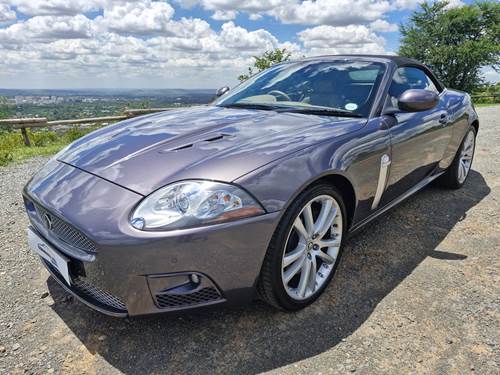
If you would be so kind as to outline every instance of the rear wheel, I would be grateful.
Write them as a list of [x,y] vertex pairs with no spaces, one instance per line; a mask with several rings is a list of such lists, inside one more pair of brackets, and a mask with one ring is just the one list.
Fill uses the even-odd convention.
[[274,306],[286,310],[298,310],[314,302],[328,285],[336,269],[341,252],[346,226],[346,216],[345,205],[339,192],[333,186],[322,184],[313,187],[303,192],[287,210],[273,236],[265,257],[258,285],[259,294],[265,301]]
[[466,134],[458,151],[452,163],[446,172],[441,176],[440,181],[441,185],[448,188],[455,189],[462,187],[466,180],[470,171],[473,159],[475,148],[476,132],[474,127],[470,127]]

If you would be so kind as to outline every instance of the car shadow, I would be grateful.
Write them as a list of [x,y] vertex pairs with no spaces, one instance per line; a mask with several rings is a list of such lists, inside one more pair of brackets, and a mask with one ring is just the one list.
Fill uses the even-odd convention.
[[55,302],[52,307],[90,352],[97,353],[112,366],[126,374],[165,373],[256,373],[273,369],[319,354],[335,346],[367,320],[379,302],[396,287],[428,256],[445,261],[461,261],[467,257],[462,254],[457,254],[438,247],[457,222],[464,220],[468,211],[489,194],[490,190],[480,173],[472,170],[466,184],[461,190],[452,191],[430,186],[386,214],[349,239],[333,282],[318,301],[308,308],[296,313],[286,313],[274,310],[259,302],[236,309],[220,309],[177,316],[164,315],[144,318],[118,319],[107,317],[91,310],[77,302],[68,302],[67,294],[50,277],[47,283]]

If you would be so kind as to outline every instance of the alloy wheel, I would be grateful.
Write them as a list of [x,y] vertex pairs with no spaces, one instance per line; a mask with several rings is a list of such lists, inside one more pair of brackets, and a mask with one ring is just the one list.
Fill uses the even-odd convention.
[[458,180],[461,185],[464,182],[470,170],[472,162],[474,151],[475,143],[475,139],[474,132],[469,131],[465,139],[460,155],[458,166]]
[[292,299],[299,300],[307,299],[315,294],[327,280],[335,265],[341,244],[343,230],[342,211],[337,201],[331,195],[320,195],[310,200],[296,217],[290,230],[285,245],[285,249],[282,260],[282,282],[287,293]]

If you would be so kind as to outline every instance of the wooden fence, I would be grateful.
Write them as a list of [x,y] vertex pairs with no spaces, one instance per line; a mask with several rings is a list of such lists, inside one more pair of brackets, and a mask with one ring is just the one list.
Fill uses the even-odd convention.
[[471,95],[471,99],[489,98],[496,98],[500,97],[500,94],[482,94],[480,95]]
[[[28,134],[26,130],[28,128],[51,127],[51,126],[64,125],[94,124],[119,121],[145,114],[171,110],[175,108],[152,108],[150,109],[134,109],[126,110],[123,115],[100,117],[62,120],[48,121],[47,118],[30,118],[8,119],[0,120],[0,126],[6,126],[15,129],[20,129],[26,146],[30,146],[31,145]],[[500,97],[500,94],[493,94],[491,95],[476,95],[470,96],[474,99],[477,99],[489,97],[495,98]]]
[[123,115],[99,117],[74,119],[48,121],[47,118],[28,118],[6,119],[0,120],[0,126],[5,126],[14,129],[20,129],[26,146],[30,146],[31,144],[26,128],[32,128],[49,127],[61,125],[95,124],[119,121],[145,114],[166,111],[174,109],[175,108],[153,108],[149,109],[134,109],[126,110]]

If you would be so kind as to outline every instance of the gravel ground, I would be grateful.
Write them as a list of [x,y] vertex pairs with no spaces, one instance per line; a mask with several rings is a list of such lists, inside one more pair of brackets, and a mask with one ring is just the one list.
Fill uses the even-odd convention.
[[432,186],[419,193],[350,239],[333,283],[316,304],[298,313],[290,314],[275,311],[260,303],[234,310],[219,310],[176,317],[170,316],[118,320],[96,313],[71,298],[51,279],[27,247],[25,231],[27,224],[20,193],[25,182],[47,159],[39,158],[0,169],[0,373],[129,374],[172,373],[204,374],[209,373],[360,373],[499,374],[500,358],[499,348],[500,188],[500,106],[479,109],[481,125],[473,170],[464,188],[458,191],[448,191]]

